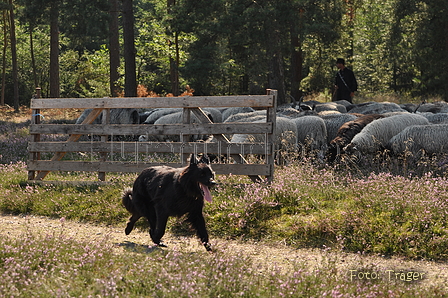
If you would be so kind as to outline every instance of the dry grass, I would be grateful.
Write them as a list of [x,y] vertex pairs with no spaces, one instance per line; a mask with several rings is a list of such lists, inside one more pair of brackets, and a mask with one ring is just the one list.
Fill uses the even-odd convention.
[[[425,261],[411,261],[396,257],[367,256],[362,254],[346,253],[329,249],[295,249],[283,243],[277,243],[264,241],[258,242],[250,241],[242,242],[237,240],[219,239],[214,238],[212,242],[214,249],[223,252],[228,255],[238,255],[242,258],[249,258],[255,270],[263,271],[267,274],[273,270],[279,270],[284,274],[292,272],[298,263],[311,272],[317,272],[325,264],[331,263],[338,275],[338,278],[350,280],[353,270],[361,271],[374,269],[383,273],[385,278],[382,282],[389,282],[386,270],[403,271],[411,271],[424,273],[424,279],[418,283],[423,287],[430,287],[445,286],[448,292],[448,264]],[[80,243],[88,242],[99,243],[103,242],[112,246],[116,254],[127,254],[131,251],[150,254],[155,248],[151,248],[149,234],[145,231],[137,230],[126,236],[124,232],[125,223],[119,226],[112,225],[106,226],[38,216],[22,216],[0,215],[1,237],[20,237],[24,234],[41,235],[61,235]],[[200,254],[204,252],[203,247],[194,236],[181,236],[168,233],[164,237],[165,243],[169,246],[163,250],[167,253],[179,250],[186,254]],[[320,274],[330,274],[324,271]]]

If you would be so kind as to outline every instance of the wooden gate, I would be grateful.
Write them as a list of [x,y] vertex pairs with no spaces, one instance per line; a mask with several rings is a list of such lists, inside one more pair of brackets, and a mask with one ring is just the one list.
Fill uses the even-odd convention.
[[[43,180],[50,171],[76,172],[98,172],[99,181],[105,181],[107,172],[139,172],[150,166],[163,164],[175,167],[181,167],[187,164],[187,156],[193,153],[211,153],[219,156],[224,155],[232,157],[212,165],[213,170],[218,174],[248,175],[253,181],[261,181],[263,176],[269,180],[273,180],[274,168],[274,137],[276,118],[276,90],[268,90],[268,95],[227,96],[148,98],[36,98],[31,100],[32,117],[30,128],[31,139],[29,145],[28,180]],[[110,110],[119,108],[147,109],[152,108],[183,108],[183,123],[162,125],[150,124],[110,124]],[[265,109],[267,114],[265,123],[212,123],[202,109],[206,107],[252,107],[258,109]],[[81,124],[51,124],[41,123],[41,114],[44,109],[93,109]],[[179,163],[166,163],[144,162],[137,158],[133,161],[113,161],[113,152],[141,153],[179,153]],[[179,135],[181,142],[158,142],[114,141],[114,136],[121,135]],[[226,136],[234,133],[265,134],[265,143],[231,143]],[[96,153],[97,160],[67,160],[66,154],[70,152]],[[213,142],[188,142],[189,135],[214,135]],[[249,164],[245,158],[245,154],[255,154],[264,156],[263,163]],[[42,141],[41,135],[67,135],[66,141]],[[100,137],[87,141],[79,141],[82,135],[95,135]],[[95,119],[102,113],[102,124],[93,124]],[[191,113],[201,122],[192,124]],[[48,159],[42,159],[43,153],[53,155]]]

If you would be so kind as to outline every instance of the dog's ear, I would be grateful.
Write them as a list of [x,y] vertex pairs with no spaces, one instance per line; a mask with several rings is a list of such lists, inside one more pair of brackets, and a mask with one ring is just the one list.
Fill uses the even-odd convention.
[[193,154],[191,154],[190,159],[190,166],[193,165],[197,165],[198,161],[195,155]]

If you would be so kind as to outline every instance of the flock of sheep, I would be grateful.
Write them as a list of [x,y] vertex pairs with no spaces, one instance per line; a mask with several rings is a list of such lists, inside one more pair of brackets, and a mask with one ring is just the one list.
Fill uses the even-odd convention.
[[[326,157],[332,162],[341,154],[358,152],[363,154],[374,153],[381,150],[388,149],[394,154],[400,154],[408,151],[415,154],[423,150],[428,154],[439,153],[448,153],[448,103],[444,102],[426,103],[418,105],[414,104],[398,104],[387,102],[368,102],[360,104],[351,104],[344,100],[335,102],[323,103],[315,101],[279,106],[277,110],[276,135],[275,141],[278,148],[286,144],[303,152],[316,153],[322,158]],[[111,123],[173,124],[182,122],[182,109],[166,108],[141,111],[129,109],[111,111]],[[253,123],[266,121],[266,110],[255,110],[251,108],[203,108],[205,112],[212,122],[217,123],[244,122]],[[230,136],[231,142],[239,143],[244,142],[264,142],[264,135],[235,134]],[[154,136],[159,141],[179,141],[179,136]],[[151,141],[153,136],[140,136],[139,141]],[[214,141],[207,136],[193,136],[209,141]],[[83,119],[83,113],[76,123],[81,123]],[[196,118],[192,115],[191,122],[197,122]]]

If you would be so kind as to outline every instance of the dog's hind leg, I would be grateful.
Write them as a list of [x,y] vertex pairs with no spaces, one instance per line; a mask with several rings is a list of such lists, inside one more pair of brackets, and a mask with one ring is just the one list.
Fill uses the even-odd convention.
[[205,220],[203,216],[202,211],[200,212],[193,212],[189,213],[188,218],[188,220],[196,230],[197,234],[207,251],[212,251],[211,246],[209,242],[209,238],[208,233],[206,229]]
[[130,218],[125,229],[125,234],[128,235],[130,234],[134,227],[134,225],[141,216],[140,214],[133,214]]
[[160,243],[156,243],[154,240],[156,236],[155,233],[157,226],[157,214],[154,208],[153,207],[149,209],[149,215],[146,216],[147,219],[149,223],[150,228],[149,229],[149,233],[151,238],[157,245],[162,246],[160,242],[161,237],[160,235],[159,242]]

